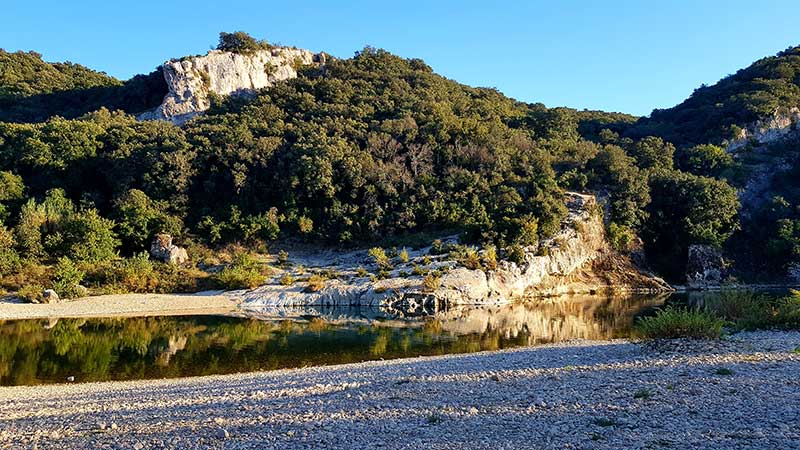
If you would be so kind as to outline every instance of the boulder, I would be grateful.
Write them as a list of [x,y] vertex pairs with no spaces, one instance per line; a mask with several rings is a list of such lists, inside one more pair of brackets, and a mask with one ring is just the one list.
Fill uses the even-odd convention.
[[708,245],[692,244],[688,250],[688,256],[686,270],[686,275],[687,285],[691,288],[700,289],[712,287],[721,285],[726,275],[728,265],[723,256],[720,250]]
[[50,289],[45,289],[42,293],[42,302],[45,303],[55,303],[59,302],[60,299],[58,294],[54,290]]
[[188,261],[188,255],[185,249],[172,243],[172,236],[167,234],[159,234],[155,236],[151,245],[150,253],[153,258],[160,261],[172,264],[182,264]]

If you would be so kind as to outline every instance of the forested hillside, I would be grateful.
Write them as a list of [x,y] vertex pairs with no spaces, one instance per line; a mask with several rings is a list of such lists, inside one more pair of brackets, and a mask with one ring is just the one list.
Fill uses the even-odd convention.
[[800,106],[800,45],[762,59],[711,86],[700,86],[682,103],[672,108],[661,110],[654,110],[649,118],[643,118],[631,134],[636,136],[658,135],[678,145],[689,145],[709,143],[719,144],[724,141],[733,139],[745,125],[782,109]]
[[[0,196],[2,215],[0,270],[9,290],[33,281],[45,284],[55,262],[92,274],[98,283],[110,274],[104,267],[132,265],[156,232],[167,231],[199,251],[235,242],[253,247],[289,237],[327,245],[361,245],[459,231],[471,242],[493,244],[508,255],[555,232],[565,214],[561,193],[566,189],[595,192],[606,198],[610,212],[608,234],[618,251],[630,252],[642,245],[654,270],[673,279],[681,279],[689,244],[726,245],[739,226],[739,204],[733,184],[743,183],[741,167],[713,139],[733,124],[756,116],[777,102],[793,102],[797,87],[794,67],[768,58],[711,88],[702,88],[674,110],[655,111],[649,120],[621,114],[556,108],[518,102],[490,89],[469,87],[436,75],[422,60],[401,58],[384,51],[366,47],[352,58],[329,61],[323,69],[305,68],[299,77],[264,90],[254,98],[219,98],[208,112],[180,128],[167,122],[141,122],[126,114],[158,103],[153,74],[123,83],[79,66],[43,63],[37,54],[2,54],[6,60],[0,88],[4,123],[0,123]],[[64,104],[29,100],[59,92],[71,93]],[[80,101],[73,95],[101,88],[105,94]],[[783,73],[768,82],[751,79],[771,71]],[[777,59],[796,62],[797,49],[780,54]],[[761,87],[773,97],[756,103]],[[32,75],[39,72],[52,74],[47,82]],[[106,94],[113,91],[130,93],[130,97]]]
[[40,54],[33,52],[20,52],[10,53],[0,49],[0,121],[13,122],[39,122],[56,115],[68,118],[73,118],[103,107],[122,110],[133,113],[144,111],[158,104],[166,93],[166,86],[159,69],[148,75],[138,75],[125,83],[107,75],[73,63],[48,63],[43,61]]

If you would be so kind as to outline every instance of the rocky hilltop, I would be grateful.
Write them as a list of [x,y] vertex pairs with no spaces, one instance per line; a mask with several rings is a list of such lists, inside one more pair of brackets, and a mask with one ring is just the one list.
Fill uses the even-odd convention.
[[168,91],[161,104],[153,110],[142,114],[138,118],[142,120],[168,120],[180,125],[209,108],[211,95],[252,95],[256,90],[272,86],[277,82],[297,77],[297,69],[302,66],[316,64],[324,64],[325,55],[306,50],[287,47],[276,47],[247,53],[239,53],[216,50],[209,51],[206,55],[182,58],[165,62],[162,67]]
[[[524,298],[608,291],[668,291],[672,288],[661,280],[636,268],[629,259],[612,251],[606,239],[602,213],[594,196],[567,192],[565,200],[570,212],[557,235],[524,249],[524,262],[499,261],[495,269],[468,269],[446,254],[434,254],[429,247],[410,252],[407,262],[397,262],[387,278],[375,280],[358,271],[358,267],[368,267],[372,264],[366,251],[296,256],[296,264],[302,264],[302,274],[290,267],[284,272],[276,274],[272,282],[253,290],[231,293],[242,302],[244,309],[257,310],[265,308],[300,306],[366,306],[377,307],[402,315],[428,314],[457,305],[503,304]],[[298,282],[288,286],[278,281],[288,273],[299,281],[316,271],[336,274],[320,289],[310,291],[306,283]],[[444,273],[433,287],[421,274],[415,274],[415,268]]]

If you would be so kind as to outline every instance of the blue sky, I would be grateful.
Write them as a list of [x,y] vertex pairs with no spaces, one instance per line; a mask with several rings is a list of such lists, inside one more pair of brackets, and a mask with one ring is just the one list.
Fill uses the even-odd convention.
[[216,43],[218,32],[242,30],[267,40],[347,57],[366,45],[383,48],[401,56],[422,58],[439,73],[468,85],[494,87],[514,98],[548,105],[619,111],[642,115],[678,103],[702,83],[712,83],[759,58],[800,43],[800,0],[590,1],[398,1],[390,2],[280,1],[107,1],[5,0],[0,19],[0,47],[9,50],[37,50],[49,61],[73,61],[124,79],[151,70],[168,58],[205,52]]

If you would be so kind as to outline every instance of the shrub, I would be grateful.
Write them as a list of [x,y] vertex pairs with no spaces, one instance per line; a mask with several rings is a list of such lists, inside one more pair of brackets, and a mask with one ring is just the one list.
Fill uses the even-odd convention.
[[101,217],[96,210],[92,209],[72,214],[67,220],[63,227],[63,254],[78,262],[87,263],[94,263],[112,260],[117,256],[116,249],[119,243],[113,229],[115,225],[113,221]]
[[141,293],[152,292],[156,289],[159,283],[159,278],[155,272],[153,262],[150,260],[147,252],[141,252],[130,258],[123,259],[114,265],[115,271],[115,282],[119,284],[125,291]]
[[301,234],[308,234],[312,232],[314,228],[313,220],[305,216],[300,216],[297,221],[298,229]]
[[224,268],[221,272],[217,274],[217,281],[226,289],[250,289],[256,287],[262,283],[264,278],[261,272],[259,263],[248,253],[240,253],[234,257],[232,264]]
[[666,339],[681,338],[704,339],[720,339],[726,321],[708,312],[698,309],[679,308],[670,306],[658,311],[655,316],[639,318],[635,324],[635,330],[638,335],[646,339]]
[[219,42],[217,46],[217,50],[247,54],[260,50],[271,49],[272,47],[269,43],[263,40],[259,41],[243,31],[237,31],[232,33],[220,32],[219,37]]
[[370,274],[369,273],[364,267],[359,266],[357,269],[356,273],[358,277],[366,277]]
[[295,283],[295,279],[294,278],[291,274],[287,273],[286,273],[279,279],[279,283],[284,286],[289,286],[294,284]]
[[19,270],[19,268],[21,263],[20,256],[14,248],[15,242],[13,235],[8,229],[1,225],[0,226],[0,276],[6,275]]
[[476,249],[466,246],[457,246],[450,254],[450,258],[456,261],[460,265],[468,269],[473,270],[481,269],[481,259]]
[[409,254],[407,250],[408,249],[403,248],[399,253],[398,255],[399,259],[402,263],[408,263],[409,259]]
[[322,275],[314,274],[309,277],[306,288],[306,292],[316,292],[322,290],[325,286],[325,279]]
[[482,262],[486,270],[495,270],[497,267],[497,254],[496,247],[492,245],[484,247]]
[[374,247],[367,252],[381,271],[391,270],[393,267],[389,258],[383,249],[379,247]]
[[66,298],[73,298],[79,296],[80,291],[79,286],[85,276],[85,272],[79,269],[73,261],[66,257],[62,257],[58,261],[54,268],[51,285],[53,290],[61,297]]
[[444,246],[441,240],[437,239],[433,241],[433,242],[430,249],[430,254],[434,255],[438,255],[444,253]]
[[512,245],[506,249],[506,257],[508,261],[513,262],[520,266],[525,263],[525,252],[523,248],[519,245]]
[[427,274],[428,270],[416,264],[413,265],[412,273],[415,275],[419,276],[423,276]]
[[632,249],[635,237],[633,231],[628,227],[624,225],[619,225],[612,221],[608,228],[607,233],[608,239],[613,249],[624,254],[630,253]]
[[432,292],[439,288],[441,284],[441,277],[432,273],[430,273],[423,278],[422,284],[423,292]]
[[280,250],[277,255],[277,260],[279,264],[283,266],[287,264],[289,259],[289,255],[287,251],[283,250]]
[[20,288],[16,294],[19,298],[25,301],[32,303],[41,303],[43,299],[43,286],[39,284],[29,284]]

